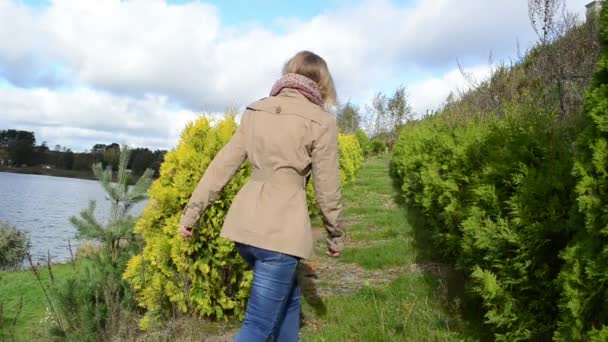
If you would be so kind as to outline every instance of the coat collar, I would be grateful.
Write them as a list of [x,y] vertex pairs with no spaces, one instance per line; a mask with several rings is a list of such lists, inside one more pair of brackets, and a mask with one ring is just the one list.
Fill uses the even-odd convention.
[[289,88],[284,88],[284,89],[280,91],[277,97],[282,97],[295,98],[309,102],[312,104],[314,104],[303,95],[298,90]]
[[247,106],[248,110],[263,111],[269,113],[280,115],[294,115],[306,118],[320,123],[325,122],[330,114],[321,107],[308,100],[308,99],[297,90],[286,88],[281,91],[277,96],[272,96],[264,98]]

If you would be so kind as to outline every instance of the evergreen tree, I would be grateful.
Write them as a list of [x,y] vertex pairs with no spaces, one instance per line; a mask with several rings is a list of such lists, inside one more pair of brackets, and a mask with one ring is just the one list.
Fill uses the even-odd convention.
[[71,170],[73,169],[74,161],[74,153],[70,150],[72,149],[68,149],[67,151],[63,153],[63,168],[67,170]]
[[117,143],[112,143],[106,147],[102,155],[103,156],[102,163],[103,166],[112,165],[114,171],[119,171],[117,170],[118,164],[118,160],[119,162],[121,151],[120,152],[120,147]]
[[75,226],[82,237],[100,241],[104,246],[104,250],[111,254],[112,260],[116,260],[120,254],[121,246],[130,244],[134,238],[133,230],[136,218],[129,215],[129,210],[136,204],[146,199],[148,189],[152,182],[152,169],[146,169],[133,187],[128,186],[128,175],[126,171],[131,151],[124,145],[120,153],[117,177],[117,183],[112,182],[113,177],[112,166],[108,166],[104,170],[101,163],[93,164],[93,172],[106,193],[111,203],[111,209],[108,222],[104,225],[98,222],[94,215],[96,201],[91,201],[88,208],[81,212],[80,218],[71,216],[70,222]]
[[32,165],[35,153],[35,137],[33,132],[10,129],[0,131],[0,147],[3,147],[7,149],[9,156],[14,165],[28,164]]
[[337,117],[337,124],[340,132],[347,134],[354,134],[360,126],[360,122],[361,120],[358,107],[349,101],[344,106],[340,106],[338,110]]
[[152,182],[152,169],[147,169],[133,187],[128,187],[127,165],[131,151],[124,145],[120,153],[117,178],[117,182],[113,182],[112,164],[104,169],[101,163],[93,164],[93,171],[111,203],[111,209],[107,222],[101,223],[95,216],[96,201],[90,201],[88,208],[82,211],[79,217],[73,216],[69,220],[78,230],[79,237],[94,240],[101,244],[99,250],[86,256],[87,262],[72,276],[54,290],[55,300],[58,304],[60,319],[64,324],[55,327],[55,335],[77,337],[81,340],[110,340],[120,326],[125,314],[136,307],[126,281],[122,277],[129,257],[136,253],[140,247],[135,239],[134,228],[136,218],[128,213],[135,204],[147,198],[147,191]]
[[132,169],[133,173],[138,175],[144,173],[145,169],[152,168],[155,161],[154,153],[147,148],[138,148],[133,150],[132,155],[132,159],[130,165],[131,170]]

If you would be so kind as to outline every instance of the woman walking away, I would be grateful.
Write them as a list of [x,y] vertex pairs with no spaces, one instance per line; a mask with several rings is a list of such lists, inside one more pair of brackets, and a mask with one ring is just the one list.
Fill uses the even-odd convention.
[[239,253],[254,271],[253,285],[243,324],[239,333],[234,339],[238,342],[249,342],[273,340],[282,342],[298,341],[300,310],[300,289],[296,277],[296,268],[300,260],[311,257],[313,253],[313,241],[306,199],[306,184],[312,173],[317,199],[328,236],[328,256],[339,256],[343,246],[344,233],[337,222],[342,209],[338,163],[337,127],[335,119],[323,109],[324,105],[335,103],[336,93],[332,78],[325,61],[314,53],[303,51],[297,54],[284,65],[282,76],[271,89],[270,96],[248,106],[243,115],[241,123],[231,141],[222,149],[211,163],[196,188],[180,219],[180,234],[186,238],[191,237],[193,228],[197,226],[202,212],[217,198],[218,194],[247,158],[254,169],[251,179],[236,196],[226,217],[221,236],[234,241]]

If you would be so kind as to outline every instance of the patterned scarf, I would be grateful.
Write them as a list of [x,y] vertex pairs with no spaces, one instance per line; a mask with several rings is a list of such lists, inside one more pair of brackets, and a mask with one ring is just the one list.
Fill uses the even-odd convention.
[[270,96],[275,96],[280,93],[281,90],[285,88],[289,88],[297,90],[309,100],[314,103],[322,107],[324,105],[319,86],[316,82],[302,75],[292,73],[288,73],[281,77],[273,86],[270,93]]

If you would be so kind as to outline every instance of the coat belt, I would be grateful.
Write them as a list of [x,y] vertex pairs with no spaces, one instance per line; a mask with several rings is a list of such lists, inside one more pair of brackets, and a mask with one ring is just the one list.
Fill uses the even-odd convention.
[[295,185],[304,188],[306,184],[306,177],[301,175],[293,169],[286,169],[270,170],[254,169],[252,173],[252,181],[271,183],[275,184],[290,185]]

